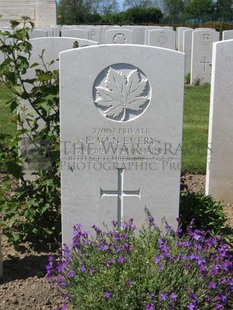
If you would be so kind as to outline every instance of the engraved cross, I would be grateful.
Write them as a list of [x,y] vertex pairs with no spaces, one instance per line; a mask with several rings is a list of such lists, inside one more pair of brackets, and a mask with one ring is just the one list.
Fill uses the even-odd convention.
[[206,74],[206,65],[211,63],[207,61],[206,62],[206,58],[204,55],[204,60],[200,63],[203,64],[204,64],[204,71]]
[[117,168],[118,174],[118,183],[117,190],[102,190],[104,189],[100,188],[100,198],[109,196],[112,197],[117,197],[117,215],[118,229],[119,227],[120,229],[123,216],[124,201],[124,197],[132,197],[132,196],[140,198],[141,196],[141,191],[140,189],[136,190],[125,190],[124,187],[124,172],[125,168]]

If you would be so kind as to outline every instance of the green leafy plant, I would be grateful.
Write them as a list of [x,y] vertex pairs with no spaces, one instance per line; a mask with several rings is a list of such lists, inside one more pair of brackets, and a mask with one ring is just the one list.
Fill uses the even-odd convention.
[[[10,241],[16,244],[26,241],[32,242],[34,246],[41,244],[45,245],[58,240],[61,232],[60,211],[60,196],[59,157],[59,79],[58,70],[49,70],[52,63],[46,63],[43,59],[43,51],[40,57],[40,63],[30,63],[32,46],[29,40],[29,35],[34,25],[26,18],[22,24],[12,21],[13,33],[6,31],[0,31],[0,51],[5,54],[5,59],[0,65],[0,82],[10,90],[13,95],[7,103],[16,117],[18,132],[13,138],[2,134],[0,142],[0,157],[1,163],[6,169],[7,173],[4,177],[0,191],[0,211],[2,218],[0,223],[3,233],[8,236]],[[25,174],[25,165],[41,161],[42,157],[45,162],[37,166],[29,181]],[[26,138],[33,147],[35,154],[19,152],[19,147]],[[35,75],[29,79],[28,70],[33,71]],[[21,104],[26,102],[25,107]]]
[[191,73],[190,72],[186,74],[185,77],[185,84],[190,84]]
[[185,191],[181,193],[180,202],[180,214],[181,226],[185,232],[193,219],[194,221],[193,226],[198,229],[202,229],[206,231],[208,230],[212,234],[221,234],[225,227],[225,223],[226,219],[223,210],[223,204],[220,202],[214,200],[211,196],[207,196],[203,193],[196,193]]
[[189,228],[188,233],[181,237],[182,232],[179,228],[176,233],[168,225],[165,232],[156,226],[151,215],[147,212],[148,224],[138,230],[133,224],[133,220],[123,224],[121,229],[117,228],[117,223],[113,222],[112,230],[102,230],[94,225],[94,231],[91,237],[88,232],[82,230],[81,225],[75,225],[72,246],[71,248],[65,247],[61,258],[57,261],[50,255],[47,267],[48,280],[55,272],[57,284],[64,290],[66,304],[61,308],[59,307],[55,309],[83,309],[124,310],[128,309],[163,310],[172,309],[176,310],[185,309],[231,309],[233,284],[232,271],[232,256],[229,251],[229,247],[216,237],[207,237],[204,231]]

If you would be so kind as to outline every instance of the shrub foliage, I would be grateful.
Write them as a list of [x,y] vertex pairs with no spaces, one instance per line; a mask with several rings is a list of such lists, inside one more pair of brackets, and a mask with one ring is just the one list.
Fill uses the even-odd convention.
[[168,225],[165,232],[156,226],[152,217],[147,211],[149,224],[137,231],[132,220],[123,224],[122,229],[117,229],[117,223],[113,222],[113,229],[103,231],[94,225],[95,237],[90,237],[88,232],[82,231],[80,224],[75,226],[72,247],[65,247],[61,258],[56,263],[53,257],[49,257],[49,261],[47,265],[47,278],[51,277],[55,271],[57,284],[62,288],[65,294],[66,304],[61,309],[102,309],[115,310],[132,309],[160,310],[175,309],[179,310],[186,309],[231,309],[232,303],[233,281],[232,273],[233,269],[232,256],[229,252],[229,247],[220,240],[214,236],[207,238],[204,231],[189,228],[187,235],[181,237],[182,233],[181,228],[174,232]]
[[[10,137],[2,134],[0,144],[0,156],[1,164],[5,167],[8,174],[4,176],[2,186],[0,190],[0,211],[2,218],[0,223],[3,233],[8,236],[10,241],[15,244],[25,241],[30,241],[34,244],[40,244],[50,243],[58,239],[61,231],[60,216],[60,188],[59,165],[59,79],[57,70],[50,71],[50,63],[46,63],[43,59],[43,51],[40,57],[40,63],[30,64],[32,46],[29,40],[29,35],[34,25],[25,18],[23,25],[12,20],[12,31],[0,31],[0,51],[6,56],[0,66],[0,82],[6,86],[14,95],[7,103],[10,107],[12,112],[16,115],[18,131],[15,137]],[[37,163],[31,182],[25,175],[25,164]],[[29,152],[23,154],[19,152],[19,145],[26,140],[33,148],[34,156]],[[22,108],[22,102],[27,102],[28,108]],[[29,70],[35,74],[27,74]]]

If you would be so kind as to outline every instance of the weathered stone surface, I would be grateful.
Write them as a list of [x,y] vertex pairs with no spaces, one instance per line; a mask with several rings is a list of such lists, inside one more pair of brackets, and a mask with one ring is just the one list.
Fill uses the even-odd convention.
[[210,117],[209,120],[209,139],[208,137],[209,154],[207,162],[206,189],[206,193],[211,195],[218,200],[223,200],[229,203],[233,203],[233,151],[233,127],[232,123],[233,115],[233,105],[232,101],[233,95],[233,40],[221,41],[223,42],[214,43],[213,48],[213,55],[211,89]]
[[56,25],[56,0],[39,0],[41,1],[35,0],[0,0],[0,26],[10,26],[10,20],[15,20],[22,21],[22,16],[26,16],[30,18],[34,22],[36,26],[49,25]]
[[190,29],[188,30],[184,30],[183,33],[183,46],[182,50],[185,54],[185,74],[190,73],[191,71],[191,57],[192,39],[192,31],[194,31]]
[[193,31],[192,36],[192,41],[191,64],[191,84],[199,84],[210,83],[211,77],[212,52],[212,47],[213,43],[219,40],[219,34],[217,31],[208,29],[204,30],[197,30],[199,29]]
[[233,30],[225,30],[224,32],[223,30],[222,36],[222,40],[228,40],[233,39]]
[[134,219],[137,225],[143,224],[145,217],[144,208],[147,207],[155,218],[157,223],[161,224],[161,218],[165,217],[169,224],[176,228],[176,218],[178,214],[180,179],[180,147],[182,139],[183,94],[184,82],[184,54],[167,49],[137,45],[99,45],[60,53],[60,68],[61,90],[60,99],[61,107],[61,154],[62,176],[62,220],[63,242],[70,245],[72,236],[72,229],[75,224],[81,223],[85,229],[89,229],[94,224],[101,226],[104,221],[108,225],[114,218],[120,224],[121,220]]
[[148,30],[148,45],[166,48],[175,50],[175,32],[172,30],[161,28],[161,29]]

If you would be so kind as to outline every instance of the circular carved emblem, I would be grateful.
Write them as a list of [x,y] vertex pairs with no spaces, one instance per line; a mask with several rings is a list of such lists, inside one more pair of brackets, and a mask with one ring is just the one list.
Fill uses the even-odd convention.
[[158,42],[162,45],[164,45],[167,41],[166,37],[163,33],[158,39]]
[[201,35],[200,40],[201,45],[204,46],[208,46],[212,43],[210,34],[206,33],[206,34]]
[[148,80],[145,75],[140,69],[128,64],[116,64],[107,68],[100,73],[96,79],[93,88],[93,100],[98,111],[106,118],[112,121],[123,122],[131,121],[137,118],[143,114],[149,105],[151,98],[151,88]]
[[119,33],[115,34],[113,38],[113,42],[116,44],[125,44],[126,42],[126,38],[124,34],[122,33]]

